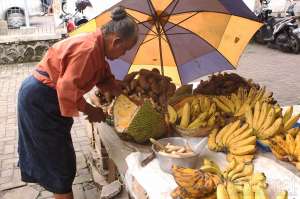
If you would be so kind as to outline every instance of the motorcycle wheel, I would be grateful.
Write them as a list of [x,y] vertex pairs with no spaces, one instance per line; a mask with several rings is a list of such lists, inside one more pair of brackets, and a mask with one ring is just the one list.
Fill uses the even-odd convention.
[[291,33],[289,36],[290,36],[289,42],[291,51],[296,54],[298,54],[300,51],[300,40],[296,34]]

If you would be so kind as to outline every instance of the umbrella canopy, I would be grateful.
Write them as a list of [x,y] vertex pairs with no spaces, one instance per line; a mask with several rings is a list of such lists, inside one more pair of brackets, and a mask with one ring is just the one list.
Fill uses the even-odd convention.
[[103,25],[110,20],[110,10],[116,6],[123,6],[131,17],[138,23],[139,29],[139,39],[136,46],[119,59],[110,62],[111,69],[118,79],[122,79],[128,72],[138,71],[142,68],[148,69],[157,68],[165,75],[171,77],[176,84],[185,84],[210,73],[233,69],[237,67],[239,58],[249,41],[262,24],[256,21],[256,17],[243,2],[242,0],[135,0],[123,0],[118,3],[83,26],[71,33],[71,36],[80,32],[90,32]]

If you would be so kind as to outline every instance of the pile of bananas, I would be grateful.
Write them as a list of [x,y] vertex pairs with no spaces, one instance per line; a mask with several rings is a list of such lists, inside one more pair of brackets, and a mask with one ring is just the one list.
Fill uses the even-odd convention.
[[274,103],[274,100],[272,96],[274,94],[272,93],[267,92],[265,87],[258,89],[254,88],[256,87],[252,87],[249,91],[241,87],[240,87],[236,93],[233,93],[229,96],[217,96],[213,97],[214,102],[216,102],[218,108],[222,111],[229,114],[237,117],[242,116],[243,116],[248,109],[254,107],[256,103],[257,102],[261,102]]
[[241,159],[246,155],[252,157],[249,159],[253,159],[253,156],[256,151],[256,137],[254,134],[254,130],[248,126],[250,125],[246,123],[242,124],[241,120],[237,120],[228,124],[219,131],[216,130],[212,131],[208,138],[208,148],[213,151],[224,151],[229,153],[237,157],[243,157],[239,159]]
[[[269,199],[266,189],[267,189],[268,185],[266,182],[266,176],[262,173],[254,173],[254,169],[253,164],[247,164],[239,162],[234,159],[230,161],[228,167],[222,172],[219,166],[212,161],[204,159],[203,165],[200,169],[205,172],[217,175],[222,179],[222,183],[218,184],[216,193],[217,199]],[[279,193],[276,199],[287,199],[287,192],[285,191],[280,193]]]
[[[238,192],[235,188],[235,186],[231,183],[226,184],[228,185],[220,184],[217,187],[217,199],[270,199],[266,189],[262,187],[257,187],[254,191],[248,183],[244,184],[243,190],[242,193],[238,193]],[[283,191],[279,193],[278,193],[276,197],[276,199],[288,199],[288,195],[287,191]]]
[[[194,129],[208,127],[212,127],[216,126],[217,123],[220,123],[219,118],[220,120],[220,114],[217,110],[216,104],[208,97],[204,96],[193,96],[184,100],[175,106],[173,106],[177,108],[176,114],[177,113],[177,121],[176,125],[183,129]],[[173,114],[169,116],[171,117],[169,118],[175,118],[174,114],[175,114],[172,110]],[[175,120],[170,120],[171,124]]]
[[263,141],[272,137],[280,133],[283,127],[283,120],[281,116],[281,111],[276,113],[276,111],[273,105],[271,105],[266,102],[260,103],[261,102],[256,102],[253,112],[250,108],[245,114],[245,118],[250,127],[254,129],[255,135],[256,135],[258,139]]
[[181,167],[174,165],[172,168],[172,173],[176,182],[178,186],[171,194],[173,198],[190,199],[206,198],[207,199],[214,196],[215,194],[216,188],[217,186],[221,181],[220,177],[216,175],[209,173],[204,172],[199,169],[194,169]]
[[220,167],[212,161],[207,159],[204,159],[203,166],[199,169],[205,172],[217,175],[222,179],[222,183],[225,184],[232,183],[237,191],[242,192],[243,191],[243,187],[245,183],[249,183],[250,186],[251,184],[252,189],[257,189],[255,188],[260,187],[267,188],[268,187],[264,173],[254,173],[254,167],[252,163],[248,163],[240,162],[235,159],[229,162],[228,166],[227,167],[224,171],[221,171]]
[[287,161],[292,162],[300,171],[300,133],[298,133],[294,138],[294,136],[290,134],[286,134],[285,136],[279,135],[278,135],[273,138],[269,140],[268,144],[272,152],[276,158],[283,161]]

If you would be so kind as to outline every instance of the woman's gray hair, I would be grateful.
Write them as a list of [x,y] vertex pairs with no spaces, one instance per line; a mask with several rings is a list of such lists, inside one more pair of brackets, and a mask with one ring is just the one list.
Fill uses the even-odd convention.
[[105,36],[111,33],[116,33],[122,40],[125,39],[133,38],[138,36],[138,27],[136,22],[130,17],[129,17],[127,13],[123,7],[115,7],[111,12],[111,18],[113,19],[103,26],[102,27],[101,29],[104,35]]

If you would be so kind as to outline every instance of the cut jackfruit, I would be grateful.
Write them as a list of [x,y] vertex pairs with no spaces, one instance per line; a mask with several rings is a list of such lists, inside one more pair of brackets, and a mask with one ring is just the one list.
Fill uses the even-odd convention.
[[166,127],[164,117],[162,114],[157,112],[149,101],[145,101],[142,105],[138,106],[127,97],[122,95],[116,99],[113,112],[115,128],[118,133],[119,133],[121,138],[129,138],[134,141],[138,143],[143,143],[147,142],[151,137],[156,139],[162,137],[166,132]]

